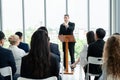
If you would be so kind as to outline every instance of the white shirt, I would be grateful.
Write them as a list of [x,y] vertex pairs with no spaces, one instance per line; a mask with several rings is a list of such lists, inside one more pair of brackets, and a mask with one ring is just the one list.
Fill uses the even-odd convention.
[[80,53],[80,64],[83,68],[87,63],[87,52],[88,46],[86,45],[84,45],[82,51]]
[[17,69],[16,74],[20,74],[21,61],[22,57],[26,55],[25,51],[21,49],[14,45],[10,45],[9,48],[12,52],[15,60]]

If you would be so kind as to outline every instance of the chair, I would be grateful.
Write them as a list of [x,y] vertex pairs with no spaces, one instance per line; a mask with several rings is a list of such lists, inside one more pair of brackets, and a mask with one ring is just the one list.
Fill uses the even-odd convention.
[[13,80],[11,67],[9,66],[1,68],[0,67],[0,71],[1,75],[5,77],[6,76],[10,76],[11,80]]
[[87,80],[89,80],[89,76],[99,76],[101,74],[95,74],[89,73],[89,64],[91,64],[102,65],[103,63],[102,58],[100,57],[90,57],[92,56],[88,57],[88,61],[87,72]]
[[57,77],[55,76],[51,76],[53,77],[49,77],[44,79],[33,79],[20,77],[16,80],[57,80]]

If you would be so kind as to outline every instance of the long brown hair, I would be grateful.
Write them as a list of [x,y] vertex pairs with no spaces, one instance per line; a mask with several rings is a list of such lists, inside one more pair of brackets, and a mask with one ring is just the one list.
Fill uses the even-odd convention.
[[106,70],[107,68],[106,72],[107,70],[107,75],[112,75],[113,78],[117,78],[120,77],[120,36],[118,35],[114,35],[110,37],[109,37],[106,43],[105,43],[103,55],[104,64],[106,64],[106,68],[107,66]]
[[38,30],[34,32],[31,39],[31,45],[30,43],[31,48],[28,56],[30,57],[28,58],[31,58],[34,65],[34,68],[33,75],[37,75],[41,77],[46,76],[44,75],[48,74],[50,63],[50,59],[49,61],[50,55],[50,51],[49,47],[48,34],[43,30]]

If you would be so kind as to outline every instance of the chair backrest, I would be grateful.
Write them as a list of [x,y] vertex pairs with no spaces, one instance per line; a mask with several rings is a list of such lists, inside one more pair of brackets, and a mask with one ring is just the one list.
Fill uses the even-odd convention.
[[8,66],[6,67],[0,68],[0,71],[1,75],[5,77],[6,76],[10,76],[11,78],[11,80],[13,80],[12,75],[12,70],[10,66]]
[[93,74],[89,73],[89,64],[91,64],[102,65],[103,63],[103,61],[101,57],[90,57],[92,56],[88,57],[88,61],[87,70],[87,77],[88,79],[86,80],[89,80],[89,76],[99,76],[99,74]]
[[44,79],[33,79],[20,77],[16,80],[57,80],[57,77],[55,76],[51,76],[53,77],[49,77]]
[[88,57],[88,65],[89,63],[94,64],[100,65],[104,62],[102,62],[102,58],[100,57]]

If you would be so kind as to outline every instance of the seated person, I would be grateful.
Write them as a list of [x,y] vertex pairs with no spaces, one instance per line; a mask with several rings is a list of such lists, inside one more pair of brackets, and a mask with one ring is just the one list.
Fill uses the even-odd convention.
[[[12,51],[9,50],[2,47],[4,44],[5,35],[4,34],[1,30],[0,33],[0,68],[4,67],[9,66],[13,69],[12,70],[13,77],[16,71],[16,67],[15,62]],[[10,80],[10,77],[5,77],[5,80]],[[1,76],[0,80],[2,80],[3,79],[1,75],[0,78]]]
[[95,36],[93,31],[88,31],[86,35],[87,40],[87,44],[84,45],[82,51],[80,52],[80,56],[77,61],[76,61],[70,66],[73,68],[75,68],[78,63],[80,62],[80,65],[84,68],[86,66],[87,62],[87,48],[90,43],[95,42]]
[[21,71],[21,76],[27,78],[40,79],[47,78],[53,76],[59,77],[59,73],[60,65],[58,60],[56,56],[57,56],[57,55],[50,53],[49,45],[49,41],[48,34],[43,30],[38,30],[34,32],[31,38],[30,47],[31,47],[30,50],[29,54],[25,56],[22,58]]
[[[59,62],[61,61],[59,48],[58,44],[50,42],[50,51],[58,56]],[[48,34],[48,31],[46,27],[44,26],[42,26],[37,29],[39,30],[40,29],[45,30]],[[50,39],[50,38],[49,37],[49,39]]]
[[21,32],[17,32],[14,34],[19,36],[20,44],[17,46],[22,49],[27,53],[29,52],[29,45],[26,43],[22,42],[22,33]]
[[112,36],[108,38],[107,42],[105,44],[103,54],[103,64],[102,69],[103,67],[102,75],[99,80],[120,80],[120,36],[118,35],[112,35]]
[[16,74],[20,74],[21,61],[22,57],[26,55],[25,51],[19,48],[18,49],[19,42],[20,44],[19,37],[16,35],[11,35],[8,40],[9,40],[10,44],[9,48],[12,52],[15,59],[17,69]]
[[[102,39],[104,38],[106,33],[104,29],[100,28],[98,28],[97,30],[96,28],[95,39],[96,41],[90,44],[89,43],[88,49],[87,60],[89,56],[94,57],[101,57],[102,58],[103,49],[105,41]],[[101,74],[102,73],[101,66],[102,65],[98,65],[90,64],[89,67],[89,72],[93,74]],[[98,80],[99,78],[97,75],[94,80]]]

